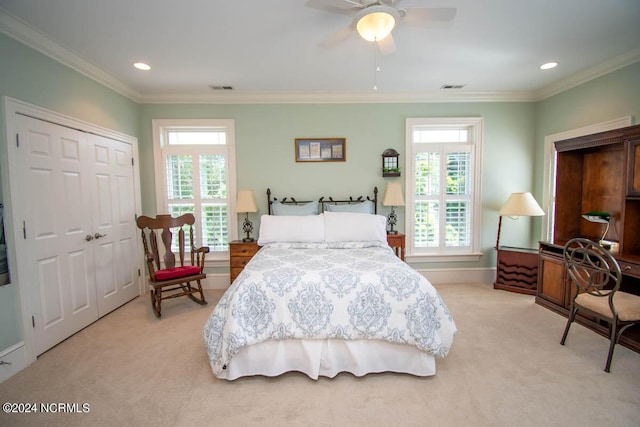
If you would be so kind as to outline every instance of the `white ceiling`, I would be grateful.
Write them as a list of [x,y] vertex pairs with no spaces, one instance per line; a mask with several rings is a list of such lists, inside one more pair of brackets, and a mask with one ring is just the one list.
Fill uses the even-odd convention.
[[[317,100],[321,99],[366,100],[456,99],[463,100],[498,99],[540,99],[604,73],[640,60],[640,0],[400,0],[399,6],[457,7],[457,14],[451,23],[430,23],[415,28],[400,22],[393,35],[398,50],[379,59],[378,90],[374,91],[375,47],[354,34],[329,49],[320,45],[351,24],[350,17],[308,7],[304,0],[0,0],[0,30],[108,85],[131,98],[142,102],[240,100]],[[148,73],[133,69],[132,62],[144,61],[154,67]],[[547,61],[557,61],[560,65],[553,70],[543,71],[537,67]],[[235,89],[223,93],[211,90],[209,85],[229,85]],[[446,84],[465,84],[464,88],[445,91],[439,88]]]

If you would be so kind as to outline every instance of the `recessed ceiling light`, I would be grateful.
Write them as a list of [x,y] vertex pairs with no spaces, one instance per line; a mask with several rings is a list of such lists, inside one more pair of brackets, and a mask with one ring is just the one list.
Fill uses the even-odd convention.
[[556,62],[549,62],[540,66],[540,69],[545,70],[552,69],[558,66],[558,63]]
[[148,64],[140,62],[137,62],[133,64],[134,67],[140,70],[147,71],[149,71],[151,68]]

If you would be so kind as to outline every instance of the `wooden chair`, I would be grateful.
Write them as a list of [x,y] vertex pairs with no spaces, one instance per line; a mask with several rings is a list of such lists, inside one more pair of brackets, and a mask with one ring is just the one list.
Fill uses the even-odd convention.
[[[204,295],[201,282],[207,275],[203,273],[205,254],[209,252],[209,247],[196,248],[193,244],[194,240],[193,225],[196,218],[191,214],[185,214],[175,218],[170,215],[158,215],[154,218],[143,216],[138,217],[136,222],[141,231],[146,261],[149,274],[149,284],[151,288],[151,303],[156,317],[161,317],[161,300],[185,296],[202,305],[207,304]],[[190,265],[185,265],[185,225],[187,225],[191,244],[190,253]],[[177,249],[178,261],[172,250],[172,237],[177,228],[178,241]],[[158,232],[164,248],[164,254],[160,259],[160,248],[158,244]],[[193,296],[197,293],[201,294],[199,298]],[[192,286],[192,282],[196,282],[196,286]]]
[[581,311],[600,320],[605,321],[609,326],[609,335],[610,343],[608,355],[604,371],[609,372],[615,345],[624,330],[640,321],[640,296],[619,291],[622,278],[621,271],[617,261],[610,253],[597,243],[585,238],[575,238],[568,241],[564,247],[563,255],[566,269],[572,282],[576,285],[575,292],[571,304],[569,316],[561,342],[564,346],[571,323],[575,320],[577,311]]

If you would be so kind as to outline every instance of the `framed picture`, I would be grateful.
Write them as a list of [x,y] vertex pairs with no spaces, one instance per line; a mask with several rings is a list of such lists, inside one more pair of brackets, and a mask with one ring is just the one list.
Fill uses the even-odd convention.
[[297,138],[295,141],[295,162],[315,162],[346,161],[346,138]]

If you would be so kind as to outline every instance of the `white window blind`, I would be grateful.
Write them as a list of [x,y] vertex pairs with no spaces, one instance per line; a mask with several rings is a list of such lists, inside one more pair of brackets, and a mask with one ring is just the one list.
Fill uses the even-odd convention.
[[407,119],[408,172],[407,177],[407,219],[408,255],[448,255],[475,254],[479,251],[478,230],[475,224],[479,224],[479,170],[478,154],[481,137],[476,119],[467,121],[458,119]]

